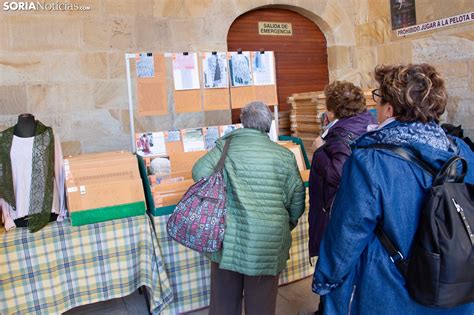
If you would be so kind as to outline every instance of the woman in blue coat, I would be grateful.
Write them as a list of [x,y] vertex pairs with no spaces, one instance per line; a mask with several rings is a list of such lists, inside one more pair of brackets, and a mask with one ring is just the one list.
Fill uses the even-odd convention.
[[375,71],[375,76],[380,88],[372,92],[377,105],[378,120],[381,124],[379,128],[362,136],[356,141],[353,152],[344,165],[340,187],[333,206],[331,219],[321,245],[320,254],[313,280],[313,291],[323,297],[326,314],[474,314],[474,302],[450,309],[437,309],[424,306],[411,299],[404,285],[405,281],[374,233],[374,229],[383,216],[384,230],[400,248],[402,253],[407,256],[414,240],[426,191],[431,187],[432,178],[421,169],[389,151],[363,148],[374,143],[384,143],[408,146],[415,150],[434,168],[438,169],[456,152],[468,161],[469,171],[464,181],[474,184],[474,155],[464,142],[455,137],[453,145],[438,124],[440,116],[445,110],[447,97],[444,81],[432,66],[425,64],[402,66],[378,66]]

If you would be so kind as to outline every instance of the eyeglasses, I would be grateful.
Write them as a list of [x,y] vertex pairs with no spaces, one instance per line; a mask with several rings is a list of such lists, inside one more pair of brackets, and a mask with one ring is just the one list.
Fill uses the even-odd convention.
[[371,91],[372,95],[372,98],[374,102],[380,101],[379,100],[383,102],[383,100],[384,100],[382,95],[380,91],[380,89],[375,89]]

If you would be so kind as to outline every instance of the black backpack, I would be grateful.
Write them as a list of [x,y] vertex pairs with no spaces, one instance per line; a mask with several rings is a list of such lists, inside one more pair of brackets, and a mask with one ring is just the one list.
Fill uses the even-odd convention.
[[[391,259],[406,280],[406,286],[411,297],[420,304],[433,307],[450,308],[474,301],[474,225],[474,185],[464,182],[464,178],[467,173],[467,162],[462,157],[455,155],[446,161],[439,171],[435,171],[426,163],[417,156],[416,152],[408,148],[387,144],[374,144],[365,148],[386,149],[392,151],[406,160],[414,163],[433,176],[433,184],[427,195],[422,211],[417,233],[408,259],[404,257],[397,247],[384,231],[380,222],[377,226],[375,232],[382,244],[389,254]],[[457,176],[456,170],[458,162],[462,162],[462,172]]]

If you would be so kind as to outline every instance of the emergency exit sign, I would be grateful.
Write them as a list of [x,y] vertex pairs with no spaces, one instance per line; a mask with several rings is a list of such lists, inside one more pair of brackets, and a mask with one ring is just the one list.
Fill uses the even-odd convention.
[[259,34],[262,35],[269,35],[288,36],[292,36],[292,25],[291,23],[271,22],[258,22]]

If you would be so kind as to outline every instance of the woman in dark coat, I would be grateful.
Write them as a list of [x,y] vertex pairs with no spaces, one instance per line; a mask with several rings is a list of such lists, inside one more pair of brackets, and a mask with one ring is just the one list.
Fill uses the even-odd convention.
[[313,156],[309,182],[310,203],[309,220],[309,251],[310,257],[319,256],[319,249],[321,240],[329,220],[331,207],[339,185],[343,164],[351,153],[350,143],[367,131],[367,126],[376,122],[367,110],[363,91],[349,82],[341,81],[336,81],[325,88],[326,104],[330,122],[325,132],[315,140],[314,144],[317,149]]

